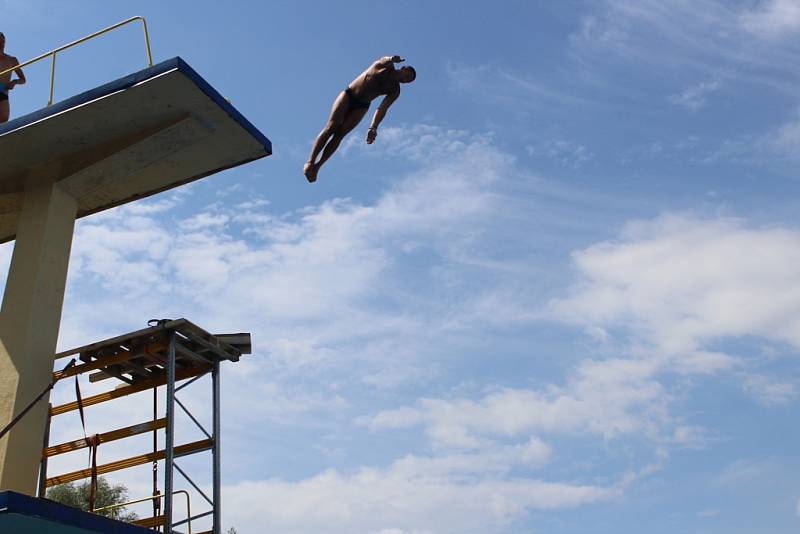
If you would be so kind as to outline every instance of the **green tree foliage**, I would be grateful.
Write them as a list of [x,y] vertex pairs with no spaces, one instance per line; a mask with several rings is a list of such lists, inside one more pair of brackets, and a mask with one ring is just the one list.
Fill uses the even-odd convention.
[[[65,505],[87,511],[90,491],[90,482],[86,481],[79,484],[68,483],[52,487],[46,493],[47,498]],[[97,481],[97,491],[95,501],[95,509],[125,502],[129,500],[127,487],[121,484],[112,485],[103,477],[99,477]],[[129,522],[139,518],[135,512],[128,512],[125,507],[120,507],[97,513],[117,520]]]

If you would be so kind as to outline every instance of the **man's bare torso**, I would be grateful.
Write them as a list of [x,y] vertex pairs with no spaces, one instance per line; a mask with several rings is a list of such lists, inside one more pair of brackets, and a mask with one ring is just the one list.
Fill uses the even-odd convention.
[[379,96],[386,95],[400,91],[400,85],[398,81],[393,78],[394,66],[382,64],[379,62],[375,62],[350,83],[349,86],[356,98],[365,102],[370,102]]
[[[12,56],[5,54],[0,54],[0,72],[4,71],[14,66],[18,63],[16,58]],[[2,75],[0,75],[0,83],[7,84],[11,81],[13,71]]]

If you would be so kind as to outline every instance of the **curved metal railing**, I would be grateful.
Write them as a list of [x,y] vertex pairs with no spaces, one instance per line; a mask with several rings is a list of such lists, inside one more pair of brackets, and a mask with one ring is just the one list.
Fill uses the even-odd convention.
[[51,68],[50,93],[49,94],[48,107],[53,104],[55,81],[55,73],[56,57],[57,53],[114,30],[120,27],[136,21],[142,22],[149,67],[153,65],[149,36],[146,20],[141,16],[135,16],[130,18],[79,39],[26,61],[13,67],[0,72],[0,76],[12,72],[17,69],[25,67],[48,57],[52,57]]
[[[159,493],[158,495],[143,498],[121,503],[114,504],[109,506],[94,509],[92,513],[98,513],[102,511],[106,511],[139,503],[164,498],[164,494]],[[178,490],[173,491],[173,495],[180,494],[184,494],[186,498],[187,516],[187,520],[184,521],[188,523],[188,534],[192,534],[192,529],[191,522],[193,518],[191,514],[191,500],[189,494],[186,490]]]

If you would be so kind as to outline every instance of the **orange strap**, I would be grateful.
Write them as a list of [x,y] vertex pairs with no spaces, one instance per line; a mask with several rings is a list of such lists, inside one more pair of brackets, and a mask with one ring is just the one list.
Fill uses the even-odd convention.
[[82,397],[79,385],[78,377],[76,374],[75,379],[75,387],[77,403],[83,430],[84,437],[89,447],[91,470],[90,487],[88,509],[90,512],[94,511],[97,489],[97,450],[100,440],[99,433],[87,438],[86,430],[84,409]]

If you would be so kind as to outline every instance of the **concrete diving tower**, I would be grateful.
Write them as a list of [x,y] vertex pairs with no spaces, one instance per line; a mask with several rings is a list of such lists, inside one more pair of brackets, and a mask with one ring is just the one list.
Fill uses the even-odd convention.
[[[270,141],[180,58],[174,58],[0,126],[0,242],[16,240],[0,313],[0,427],[6,424],[50,383],[59,327],[75,219],[163,191],[272,154]],[[41,402],[0,441],[0,488],[35,495],[40,455],[46,422],[47,401]]]

